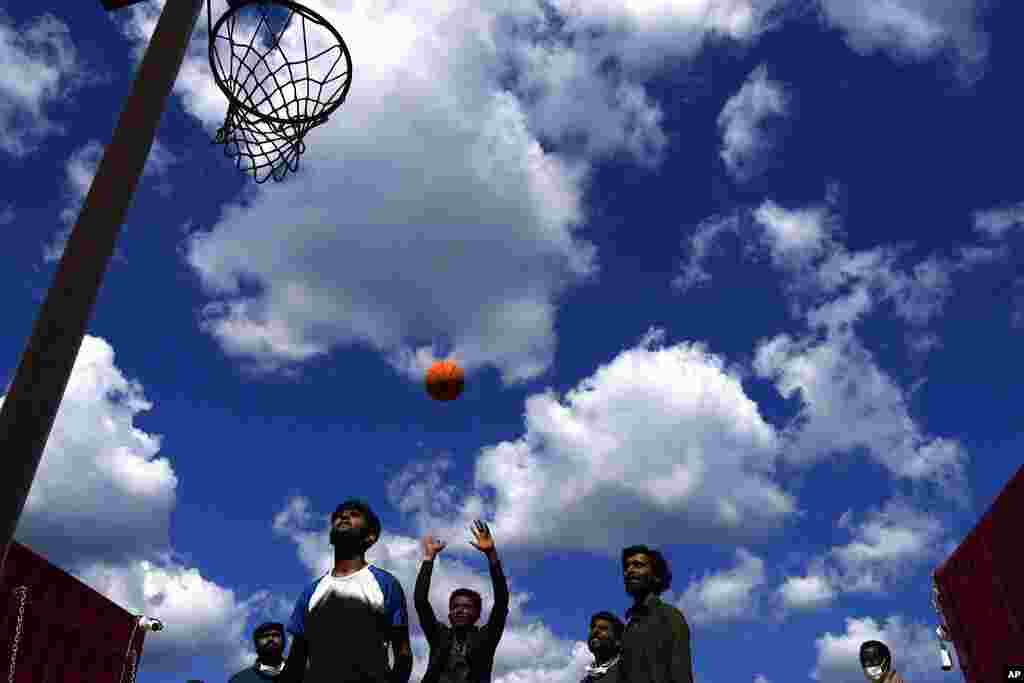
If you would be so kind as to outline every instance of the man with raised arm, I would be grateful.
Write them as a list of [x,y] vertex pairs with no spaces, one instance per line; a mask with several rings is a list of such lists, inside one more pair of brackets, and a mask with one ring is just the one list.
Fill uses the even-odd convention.
[[414,604],[430,648],[429,664],[421,683],[490,683],[496,649],[502,636],[508,615],[509,599],[508,587],[489,527],[478,519],[471,528],[474,538],[470,543],[487,557],[494,594],[494,603],[487,624],[481,628],[476,625],[482,613],[482,597],[475,591],[465,588],[456,589],[449,598],[449,626],[439,623],[428,600],[429,588],[435,558],[447,545],[428,534],[422,541],[424,555],[414,591]]

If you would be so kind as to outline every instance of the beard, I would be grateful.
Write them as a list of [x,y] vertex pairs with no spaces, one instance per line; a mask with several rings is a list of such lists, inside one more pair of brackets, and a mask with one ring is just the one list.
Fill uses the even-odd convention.
[[599,659],[606,659],[615,649],[614,643],[600,639],[588,641],[588,648],[593,656]]
[[364,550],[367,533],[363,529],[351,528],[344,529],[332,528],[330,532],[330,542],[338,551],[356,553]]
[[641,576],[634,582],[624,582],[627,593],[631,595],[653,593],[657,585],[657,579],[652,576]]
[[258,658],[261,662],[272,665],[275,665],[283,659],[283,647],[273,646],[268,646],[257,650]]

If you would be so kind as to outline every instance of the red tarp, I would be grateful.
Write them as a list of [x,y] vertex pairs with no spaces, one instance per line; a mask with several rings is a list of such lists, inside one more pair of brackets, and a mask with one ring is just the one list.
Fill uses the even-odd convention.
[[0,616],[0,680],[9,680],[22,599],[26,597],[14,666],[14,683],[133,683],[146,630],[136,627],[137,618],[88,586],[17,542],[12,542],[5,565],[0,594],[4,608]]
[[1000,494],[990,508],[954,552],[933,574],[939,590],[939,602],[956,649],[963,674],[968,683],[994,683],[1005,679],[1007,665],[1024,663],[1024,513],[1024,467],[1021,467]]

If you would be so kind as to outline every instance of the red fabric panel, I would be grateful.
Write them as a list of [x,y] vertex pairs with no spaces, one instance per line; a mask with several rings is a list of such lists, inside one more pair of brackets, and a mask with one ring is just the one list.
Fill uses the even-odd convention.
[[994,503],[946,562],[935,571],[934,577],[940,592],[940,601],[963,673],[968,683],[988,683],[1003,679],[1007,665],[1024,662],[1024,585],[1021,580],[1024,557],[1021,550],[1024,524],[1024,468],[1022,466],[999,495]]
[[21,597],[19,586],[28,588],[15,661],[14,683],[132,683],[146,632],[136,628],[137,618],[85,584],[55,566],[23,545],[12,542],[5,565],[0,592],[3,608],[0,617],[0,683],[8,682]]

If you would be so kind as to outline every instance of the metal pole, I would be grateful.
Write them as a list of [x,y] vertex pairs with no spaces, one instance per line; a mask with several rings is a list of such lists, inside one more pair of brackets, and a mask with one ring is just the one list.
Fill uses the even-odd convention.
[[18,366],[12,385],[0,410],[0,543],[0,586],[7,554],[86,330],[87,324],[121,227],[148,156],[167,100],[181,67],[203,0],[167,0],[110,142],[105,151]]

